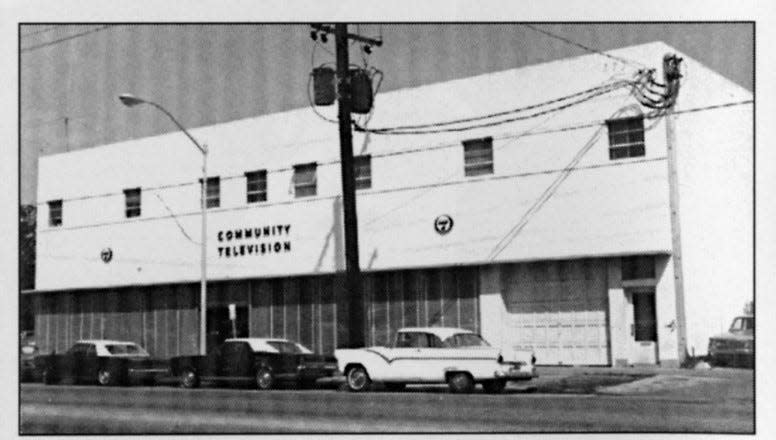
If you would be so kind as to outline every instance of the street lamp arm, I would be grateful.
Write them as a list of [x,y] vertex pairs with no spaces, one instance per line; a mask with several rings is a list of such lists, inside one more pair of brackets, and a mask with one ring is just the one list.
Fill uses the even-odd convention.
[[203,154],[207,154],[208,152],[207,147],[199,143],[188,131],[183,125],[179,123],[175,117],[162,106],[152,101],[143,101],[153,106],[168,116],[173,123],[192,141]]

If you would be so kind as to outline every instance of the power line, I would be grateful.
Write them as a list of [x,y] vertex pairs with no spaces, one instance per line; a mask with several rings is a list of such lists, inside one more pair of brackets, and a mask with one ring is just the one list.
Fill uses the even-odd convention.
[[[461,127],[430,129],[420,129],[416,130],[410,129],[368,129],[361,127],[356,127],[356,130],[370,133],[388,135],[406,135],[429,134],[467,131],[479,128],[486,128],[505,124],[534,118],[559,111],[581,104],[594,98],[611,92],[620,87],[601,89],[600,90],[585,97],[559,106],[544,110],[525,115],[517,116],[502,120],[487,122]],[[446,125],[450,123],[436,123],[439,125]],[[480,117],[469,119],[482,119]]]
[[[621,87],[631,85],[631,81],[617,81],[601,85],[568,95],[542,102],[512,109],[478,116],[447,121],[423,124],[408,125],[382,128],[362,129],[362,131],[368,131],[381,134],[387,132],[391,132],[388,134],[399,134],[393,132],[428,128],[432,128],[469,122],[473,122],[487,119],[499,117],[547,106],[585,95],[601,92],[600,94],[607,93]],[[551,111],[561,110],[567,107],[560,107]],[[526,119],[536,116],[529,115],[524,117]],[[590,99],[599,95],[594,95],[585,99]],[[416,131],[410,134],[418,134]]]
[[[494,140],[500,140],[572,131],[605,125],[606,120],[596,120],[583,123],[561,127],[557,127],[544,130],[533,130],[517,132],[508,132],[493,136]],[[439,144],[429,147],[421,147],[383,153],[376,153],[371,155],[372,159],[428,152],[447,148],[460,147],[462,142],[457,142]],[[674,111],[674,115],[719,109],[741,105],[752,104],[754,100],[743,100],[739,101]],[[60,199],[64,202],[69,201],[77,201],[118,196],[122,195],[124,191],[117,191]],[[145,187],[140,188],[145,191],[176,188],[195,185],[199,186],[198,179],[193,181],[179,182],[171,184]],[[267,175],[293,170],[293,165],[271,169],[266,169]],[[656,110],[644,115],[647,120],[662,117],[662,111]],[[317,162],[318,166],[328,166],[340,164],[340,160],[335,159],[326,161]],[[244,174],[219,176],[221,180],[244,179]],[[35,205],[40,206],[46,205],[47,201],[39,202]]]
[[627,59],[609,54],[597,49],[589,47],[577,42],[560,36],[545,30],[541,29],[530,24],[521,24],[524,26],[553,38],[583,49],[588,52],[600,55],[621,63],[628,65],[642,67],[640,68],[646,67],[646,65],[637,61]]
[[37,30],[23,34],[19,34],[23,37],[27,37],[51,31],[52,30],[61,28],[63,26],[57,25],[53,26],[51,26],[47,28]]
[[115,25],[106,25],[104,26],[86,31],[71,35],[58,39],[42,43],[33,45],[20,49],[20,52],[28,52],[57,44],[77,38],[93,33],[105,30],[114,26]]

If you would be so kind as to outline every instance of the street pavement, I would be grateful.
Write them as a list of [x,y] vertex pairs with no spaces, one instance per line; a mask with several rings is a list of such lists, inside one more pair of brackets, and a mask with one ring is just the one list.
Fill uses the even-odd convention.
[[[145,387],[46,386],[39,384],[23,384],[20,396],[21,432],[27,434],[190,433],[282,433],[289,432],[314,433],[492,432],[654,432],[752,433],[754,429],[753,379],[751,370],[650,370],[552,367],[540,369],[540,377],[535,384],[511,386],[502,395],[488,395],[479,390],[471,395],[451,395],[445,387],[413,386],[402,392],[349,393],[334,389],[312,390],[278,390],[263,392],[253,390],[204,388],[187,390],[169,386]],[[566,380],[572,392],[550,394],[542,392],[542,385]],[[629,376],[637,376],[635,382],[611,384],[610,378]],[[578,394],[581,382],[596,388],[593,394]]]

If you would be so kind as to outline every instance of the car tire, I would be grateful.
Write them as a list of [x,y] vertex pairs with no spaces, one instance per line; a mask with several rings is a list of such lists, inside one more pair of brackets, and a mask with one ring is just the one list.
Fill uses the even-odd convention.
[[394,392],[398,392],[402,391],[406,388],[406,384],[404,383],[397,383],[393,382],[395,383],[386,383],[384,384],[386,392],[387,391]]
[[359,365],[350,368],[346,374],[346,379],[349,390],[353,392],[362,392],[368,390],[371,384],[371,380],[365,368]]
[[506,381],[502,380],[489,380],[491,381],[486,381],[482,383],[483,388],[486,393],[494,394],[498,394],[504,391],[506,385]]
[[448,385],[452,393],[460,394],[471,393],[473,390],[475,385],[473,379],[470,374],[463,372],[459,372],[453,373],[448,377]]
[[199,386],[200,382],[199,377],[196,372],[192,369],[188,369],[183,372],[181,379],[181,387],[189,389],[196,388]]
[[115,373],[113,370],[106,368],[101,368],[97,374],[97,381],[99,385],[104,386],[112,386],[117,384],[117,378]]
[[268,390],[273,388],[275,381],[274,376],[271,370],[266,367],[262,367],[257,371],[256,376],[256,387],[260,390]]
[[45,369],[42,373],[42,382],[47,385],[50,385],[58,383],[57,382],[55,375],[50,369]]

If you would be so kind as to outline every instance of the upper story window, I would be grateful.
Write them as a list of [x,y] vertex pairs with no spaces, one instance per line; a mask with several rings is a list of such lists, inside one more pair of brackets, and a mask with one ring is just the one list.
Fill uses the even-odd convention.
[[[220,207],[220,179],[219,175],[214,177],[207,177],[206,206],[207,208]],[[202,179],[200,179],[200,184],[202,184]]]
[[317,182],[316,175],[317,163],[310,163],[308,164],[295,165],[294,170],[293,181],[295,193],[295,197],[300,198],[300,197],[315,196],[317,192]]
[[267,174],[266,170],[259,170],[245,173],[246,179],[246,185],[247,203],[252,203],[266,201],[267,199]]
[[643,116],[634,117],[612,120],[607,121],[609,137],[609,154],[610,160],[614,160],[623,158],[645,156],[644,131]]
[[58,200],[48,201],[49,215],[49,226],[62,226],[62,199]]
[[134,188],[132,189],[124,189],[125,201],[125,216],[128,218],[135,217],[139,217],[141,214],[141,188]]
[[355,189],[367,189],[371,188],[371,155],[361,155],[354,157],[354,167]]
[[487,138],[476,139],[463,141],[464,153],[464,166],[465,176],[475,176],[487,174],[493,174],[493,160],[492,137],[485,137]]

